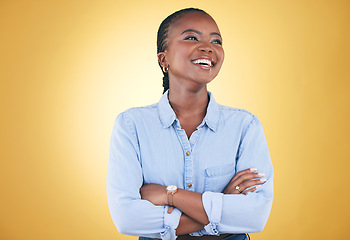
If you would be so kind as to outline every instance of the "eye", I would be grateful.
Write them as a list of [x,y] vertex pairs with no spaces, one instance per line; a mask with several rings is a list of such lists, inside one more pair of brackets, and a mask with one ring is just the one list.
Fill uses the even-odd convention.
[[212,43],[222,45],[222,41],[220,39],[216,39],[212,41]]
[[198,41],[197,37],[193,36],[188,36],[184,39],[187,40],[191,40]]

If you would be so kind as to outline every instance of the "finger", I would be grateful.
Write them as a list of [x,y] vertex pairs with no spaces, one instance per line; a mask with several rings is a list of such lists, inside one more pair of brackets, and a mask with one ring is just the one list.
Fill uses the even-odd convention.
[[254,186],[256,185],[260,185],[264,183],[265,181],[266,183],[266,179],[264,177],[263,179],[259,179],[253,180],[245,181],[239,185],[241,189],[241,191],[245,191],[244,190]]
[[260,179],[256,179],[256,178],[260,178],[266,174],[262,173],[247,173],[242,175],[235,180],[229,183],[224,190],[224,193],[230,194],[234,194],[237,193],[236,188],[238,185],[240,188],[240,192],[244,191],[247,188],[252,186],[257,185],[262,183]]
[[237,193],[242,193],[243,189],[242,190],[238,184],[235,188],[235,191],[239,192]]
[[242,192],[246,189],[255,185],[263,184],[266,180],[265,178],[261,179],[256,179],[256,178],[264,176],[264,174],[262,173],[253,173],[255,174],[251,174],[251,176],[245,176],[243,175],[235,181],[234,182],[230,182],[226,188],[225,187],[225,192],[228,193],[233,193],[231,194],[237,193],[236,188],[236,186],[239,186],[240,190],[240,192]]
[[257,189],[261,187],[261,185],[260,185],[253,187],[246,190],[241,193],[245,195],[249,192],[253,192],[257,190]]
[[242,175],[249,173],[252,173],[258,170],[255,168],[248,168],[250,169],[246,169],[236,173],[234,177],[232,178],[230,182],[233,182],[234,181]]
[[245,189],[243,189],[238,185],[230,182],[226,187],[223,192],[225,194],[239,194]]
[[264,176],[266,175],[263,173],[246,173],[241,175],[231,183],[235,185],[239,185],[245,181],[251,180],[263,177]]

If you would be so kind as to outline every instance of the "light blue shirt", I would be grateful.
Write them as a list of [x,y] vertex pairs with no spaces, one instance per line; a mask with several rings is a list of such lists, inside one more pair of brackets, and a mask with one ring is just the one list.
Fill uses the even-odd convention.
[[[112,218],[119,232],[123,234],[165,239],[176,239],[175,230],[178,226],[181,213],[180,209],[174,208],[171,214],[167,213],[168,206],[156,206],[146,200],[142,200],[139,191],[143,184],[175,185],[186,190],[202,193],[202,201],[210,222],[204,229],[190,235],[196,236],[207,235],[218,235],[224,233],[245,233],[262,231],[267,221],[271,208],[273,196],[273,169],[266,141],[261,123],[256,116],[244,110],[218,105],[210,92],[206,116],[189,139],[183,129],[168,101],[168,92],[165,92],[158,103],[149,106],[130,109],[118,115],[112,132],[107,179],[107,197]],[[266,182],[256,191],[245,195],[241,194],[222,194],[223,190],[236,173],[247,168],[257,168],[258,172],[265,173]]]

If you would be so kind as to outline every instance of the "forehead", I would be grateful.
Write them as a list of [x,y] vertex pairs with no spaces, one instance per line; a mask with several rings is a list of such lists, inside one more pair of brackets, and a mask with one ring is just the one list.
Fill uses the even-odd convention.
[[173,33],[183,32],[184,30],[191,29],[197,30],[201,32],[215,32],[220,33],[220,32],[216,23],[212,17],[206,14],[198,12],[194,12],[192,13],[188,13],[178,17],[180,18],[176,19],[174,23],[170,25],[169,30],[170,35],[171,37]]

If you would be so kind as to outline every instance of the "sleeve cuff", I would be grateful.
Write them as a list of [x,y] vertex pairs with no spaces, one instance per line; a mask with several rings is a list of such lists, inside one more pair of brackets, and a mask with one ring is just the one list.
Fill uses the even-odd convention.
[[210,192],[204,192],[202,195],[202,200],[204,208],[209,220],[209,224],[204,227],[204,228],[208,235],[219,235],[218,226],[221,220],[222,209],[223,201],[223,195],[222,193]]
[[174,240],[177,238],[175,229],[178,227],[181,215],[182,215],[182,213],[179,209],[175,208],[173,210],[169,215],[168,211],[167,213],[169,206],[165,206],[164,209],[164,225],[165,231],[161,233],[161,238],[164,240]]
[[203,229],[196,232],[188,234],[191,236],[200,236],[207,235],[207,233],[205,229]]

